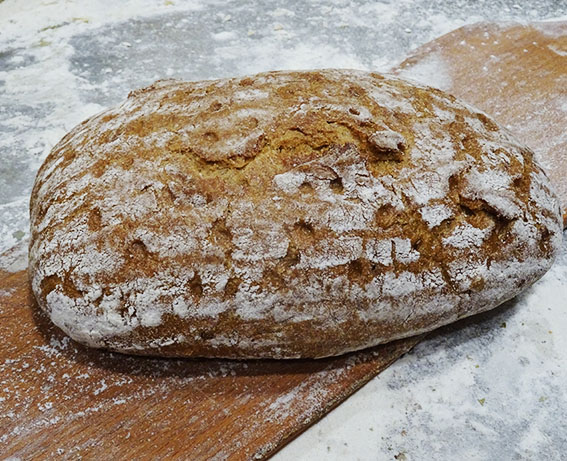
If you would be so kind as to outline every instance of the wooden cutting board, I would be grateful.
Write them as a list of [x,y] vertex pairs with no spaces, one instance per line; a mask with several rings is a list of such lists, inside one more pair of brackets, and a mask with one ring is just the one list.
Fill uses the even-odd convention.
[[[318,419],[416,344],[422,338],[414,338],[333,359],[282,361],[179,360],[132,357],[87,349],[69,340],[38,311],[31,298],[25,270],[25,253],[15,249],[1,257],[4,268],[10,260],[13,272],[0,272],[0,441],[1,457],[15,456],[25,459],[192,459],[258,459],[267,457]],[[395,71],[419,70],[420,61],[429,66],[433,55],[450,77],[450,91],[495,114],[501,122],[508,124],[522,137],[554,168],[565,168],[564,158],[554,150],[564,142],[565,112],[560,111],[549,121],[544,101],[554,101],[552,94],[564,96],[564,75],[558,67],[559,58],[564,70],[565,23],[552,26],[558,33],[544,34],[541,24],[528,27],[485,25],[466,27],[441,38],[422,48]],[[486,73],[468,71],[475,62],[482,67],[488,53],[500,57],[499,71],[486,80]],[[528,90],[529,100],[521,99],[528,108],[537,107],[527,119],[517,103],[519,97]],[[517,75],[532,75],[536,72],[546,78],[525,77],[519,85]],[[563,172],[552,176],[559,185]],[[501,97],[493,98],[496,90],[506,92]],[[533,144],[537,139],[546,141],[543,146]],[[505,119],[509,113],[517,115],[514,119]],[[469,89],[470,95],[458,92]],[[489,108],[482,104],[491,100]]]

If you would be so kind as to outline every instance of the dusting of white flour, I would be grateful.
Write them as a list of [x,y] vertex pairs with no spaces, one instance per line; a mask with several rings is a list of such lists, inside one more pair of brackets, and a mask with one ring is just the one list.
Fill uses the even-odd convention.
[[[488,3],[443,1],[361,2],[287,2],[284,9],[273,5],[226,0],[209,5],[196,1],[93,1],[89,2],[0,0],[0,235],[0,253],[20,242],[16,252],[0,258],[0,268],[17,271],[25,267],[28,229],[28,201],[35,172],[51,148],[78,122],[123,99],[130,90],[168,75],[192,80],[244,74],[278,68],[352,67],[385,71],[402,60],[410,49],[466,23],[478,21],[533,20],[567,15],[561,2],[537,0],[529,3],[510,1]],[[432,339],[404,358],[277,454],[274,459],[400,459],[457,458],[504,459],[513,453],[520,459],[561,460],[567,450],[565,443],[567,403],[563,390],[567,381],[564,364],[566,320],[564,306],[567,271],[566,247],[559,261],[543,279],[504,310],[484,322]],[[164,397],[164,380],[154,376],[138,393],[105,398],[110,389],[119,390],[127,374],[110,382],[95,381],[94,385],[70,389],[89,395],[99,389],[106,407],[119,407],[153,396]],[[10,434],[0,434],[0,442],[33,429],[62,423],[49,416],[52,406],[63,405],[47,393],[40,403],[43,416],[26,427],[21,420]],[[362,250],[368,258],[386,266],[393,263],[392,241],[370,241]],[[432,230],[453,215],[451,209],[433,203],[419,211]],[[449,78],[433,61],[419,70],[427,83],[442,88]],[[45,360],[64,352],[69,346],[65,341],[43,346]],[[274,419],[282,416],[291,396],[285,396],[265,414]],[[1,417],[17,419],[16,408],[2,407],[7,391],[0,388]],[[98,414],[102,407],[92,406],[85,412],[73,414],[63,424]],[[6,361],[2,366],[25,369],[31,365],[24,360],[20,363]],[[81,447],[66,453],[54,447],[53,457],[77,455]],[[66,371],[59,379],[87,380],[89,373],[71,377]],[[175,386],[192,385],[192,379],[178,379]],[[187,307],[178,301],[176,309],[181,316]],[[126,427],[120,434],[127,441],[130,433]],[[529,225],[516,232],[531,232]],[[231,374],[230,366],[218,373]]]

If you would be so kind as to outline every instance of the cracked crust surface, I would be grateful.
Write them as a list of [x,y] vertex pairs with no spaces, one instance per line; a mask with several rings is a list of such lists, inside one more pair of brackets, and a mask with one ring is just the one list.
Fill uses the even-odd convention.
[[272,72],[249,77],[199,82],[162,81],[132,93],[122,105],[97,115],[77,126],[54,148],[37,175],[31,203],[30,279],[37,301],[57,325],[79,342],[122,352],[172,356],[295,358],[334,355],[425,332],[463,317],[496,307],[541,277],[551,265],[561,241],[560,208],[548,180],[529,150],[484,114],[442,92],[384,75],[348,70],[323,70],[307,72]]

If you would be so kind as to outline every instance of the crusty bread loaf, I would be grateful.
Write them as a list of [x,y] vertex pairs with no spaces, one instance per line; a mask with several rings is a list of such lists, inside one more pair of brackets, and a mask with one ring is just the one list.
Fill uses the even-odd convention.
[[79,342],[116,351],[153,355],[252,358],[320,357],[334,355],[421,333],[501,304],[541,277],[548,270],[561,243],[560,208],[545,174],[534,161],[532,153],[487,116],[440,91],[379,74],[348,70],[324,70],[309,72],[271,72],[243,78],[198,82],[161,81],[130,94],[125,103],[81,123],[55,147],[38,173],[31,201],[30,277],[38,305],[50,315],[53,322]]

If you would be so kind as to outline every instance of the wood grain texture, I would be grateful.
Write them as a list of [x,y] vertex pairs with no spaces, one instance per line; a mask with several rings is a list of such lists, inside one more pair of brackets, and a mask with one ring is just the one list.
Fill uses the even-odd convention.
[[[1,457],[18,456],[24,459],[141,459],[250,459],[267,457],[339,403],[418,342],[419,337],[338,358],[313,361],[254,361],[145,359],[87,349],[69,340],[40,313],[32,301],[25,272],[25,259],[7,258],[14,272],[0,272],[0,448]],[[567,200],[566,174],[565,85],[567,38],[565,23],[547,23],[530,26],[484,24],[464,27],[422,47],[395,71],[407,72],[440,57],[445,70],[450,76],[448,90],[490,113],[513,130],[540,155],[565,204]]]
[[482,109],[516,134],[518,138],[534,150],[549,176],[563,204],[564,225],[567,225],[567,21],[533,23],[528,25],[482,23],[463,27],[426,44],[418,49],[395,69],[395,73],[432,84]]
[[277,361],[181,360],[130,357],[86,348],[70,340],[41,313],[32,300],[25,270],[15,273],[0,273],[0,429],[0,454],[25,459],[178,459],[256,459],[268,456],[323,415],[417,343],[419,339],[415,338],[334,359]]

